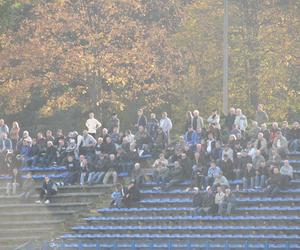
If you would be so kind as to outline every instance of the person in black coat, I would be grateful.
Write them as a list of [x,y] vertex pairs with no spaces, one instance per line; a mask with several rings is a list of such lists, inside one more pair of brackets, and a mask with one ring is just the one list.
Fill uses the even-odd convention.
[[135,181],[131,181],[127,188],[127,189],[124,190],[123,205],[128,208],[132,207],[140,201],[141,197],[140,191],[135,183]]
[[282,177],[281,175],[278,167],[276,167],[273,169],[273,173],[267,181],[267,184],[266,193],[273,197],[274,196],[279,193],[282,187]]
[[80,174],[80,169],[79,162],[76,160],[75,160],[73,155],[68,155],[67,159],[65,160],[63,164],[67,169],[67,175],[64,179],[63,183],[65,184],[63,185],[73,185],[77,182],[78,182]]

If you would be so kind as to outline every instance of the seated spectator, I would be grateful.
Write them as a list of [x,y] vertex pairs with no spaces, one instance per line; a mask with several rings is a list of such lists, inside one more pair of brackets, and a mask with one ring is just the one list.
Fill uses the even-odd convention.
[[290,141],[291,137],[290,138],[291,134],[290,136],[290,130],[288,121],[284,121],[282,124],[281,133],[282,131],[282,136],[286,138],[287,141]]
[[21,191],[20,199],[24,202],[28,201],[35,192],[35,183],[32,177],[32,173],[30,171],[28,174],[27,172],[26,178],[23,183]]
[[280,165],[281,161],[281,157],[277,150],[277,148],[272,148],[270,151],[269,158],[267,162],[266,161],[267,166],[270,166],[272,164]]
[[44,202],[45,204],[49,204],[50,202],[49,198],[50,199],[53,196],[57,194],[58,190],[57,185],[47,176],[46,176],[42,185],[40,192],[40,199],[35,203],[40,203]]
[[228,159],[231,159],[229,160],[233,161],[234,150],[233,152],[232,147],[231,149],[227,143],[224,147],[223,151],[222,152],[222,160],[223,160],[226,158],[223,156],[227,155]]
[[216,174],[215,179],[213,185],[213,190],[215,190],[215,188],[219,186],[225,189],[226,188],[230,186],[228,181],[226,177],[221,173],[217,175]]
[[225,189],[225,195],[223,201],[221,206],[220,204],[219,211],[219,215],[224,215],[224,211],[225,213],[225,215],[230,216],[232,211],[236,206],[236,198],[234,194],[232,193],[230,188],[229,187]]
[[131,181],[127,188],[126,190],[125,188],[124,196],[122,202],[123,203],[125,207],[129,208],[134,206],[139,202],[141,197],[139,189],[135,183],[134,181]]
[[262,155],[260,150],[257,150],[255,156],[255,158],[254,156],[252,163],[253,161],[253,166],[256,170],[257,169],[262,161],[265,161],[265,157]]
[[289,186],[289,182],[293,179],[293,167],[290,165],[288,160],[284,160],[284,164],[280,169],[280,173],[282,177],[282,185],[285,189],[286,188]]
[[[201,199],[197,197],[198,202],[197,203],[195,202],[195,214],[198,215],[205,216],[214,214],[213,213],[214,205],[215,201],[215,197],[212,190],[210,186],[209,185],[206,189],[206,192],[202,195]],[[195,196],[194,198],[196,198]],[[195,201],[197,200],[193,200]],[[198,197],[198,194],[197,195]]]
[[186,153],[182,153],[180,158],[179,163],[182,166],[183,170],[183,174],[184,174],[183,178],[188,179],[190,179],[192,175],[192,169],[193,163],[189,157],[188,157]]
[[175,161],[174,164],[174,166],[169,169],[166,175],[167,175],[166,177],[167,183],[163,183],[162,189],[164,190],[168,190],[172,187],[181,182],[184,180],[184,175],[185,175],[183,167],[182,167],[178,161]]
[[278,124],[277,122],[273,122],[272,125],[271,129],[270,130],[270,140],[269,140],[271,144],[272,144],[275,138],[277,133],[280,129]]
[[207,171],[206,167],[204,165],[197,163],[199,164],[195,164],[192,168],[192,183],[193,187],[197,187],[199,189],[203,190],[205,186],[205,178]]
[[64,143],[66,139],[63,133],[62,129],[58,129],[56,133],[55,139],[54,141],[54,145],[57,146],[58,146],[60,140],[64,140]]
[[225,196],[225,192],[224,194],[222,187],[221,186],[217,186],[217,191],[215,195],[214,208],[214,214],[222,215],[223,210],[222,209]]
[[134,167],[131,173],[131,179],[135,181],[136,185],[139,186],[143,185],[143,184],[145,181],[145,173],[143,169],[141,168],[140,163],[135,163]]
[[249,188],[252,189],[254,189],[255,179],[255,170],[252,164],[250,163],[248,163],[246,169],[244,170],[243,177],[243,189],[246,190]]
[[131,130],[126,130],[125,133],[125,138],[127,138],[128,143],[131,144],[135,141],[135,137],[134,134],[132,134]]
[[40,148],[37,144],[37,142],[36,138],[33,138],[32,141],[32,145],[30,149],[29,150],[27,162],[28,167],[29,166],[37,166],[38,161],[39,163],[41,153],[40,152]]
[[94,171],[92,175],[88,180],[88,185],[90,185],[99,184],[103,182],[103,179],[106,172],[106,168],[105,163],[106,163],[104,155],[101,155],[98,160],[94,166]]
[[265,156],[267,155],[267,140],[263,137],[263,133],[259,132],[257,138],[254,143],[254,147],[258,150],[257,151],[259,150],[262,155]]
[[215,161],[211,161],[210,163],[210,167],[209,167],[206,179],[206,186],[212,186],[213,182],[214,184],[215,176],[220,175],[221,171],[220,167],[217,166]]
[[117,113],[113,113],[108,123],[109,124],[108,128],[110,133],[114,130],[112,129],[116,127],[117,128],[117,132],[119,133],[120,127],[120,121],[118,117],[118,114]]
[[7,137],[9,136],[5,133],[2,133],[2,136],[0,138],[0,153],[3,157],[4,156],[9,152],[13,152],[13,147],[12,142],[10,138]]
[[[219,162],[222,158],[223,154],[223,150],[221,146],[221,142],[220,141],[216,141],[215,146],[215,147],[212,152],[211,155],[211,157],[214,161]],[[199,145],[201,146],[201,144],[196,144]]]
[[21,174],[17,168],[13,168],[12,170],[11,168],[11,172],[9,176],[11,177],[11,180],[7,183],[6,190],[7,195],[11,195],[11,194],[15,195],[17,193],[17,189],[18,187],[22,187],[22,181]]
[[289,150],[292,152],[299,152],[300,138],[300,127],[298,122],[294,122],[292,128],[290,130],[290,140],[288,146]]
[[118,144],[120,144],[120,135],[118,131],[118,127],[114,127],[112,133],[110,135],[111,138],[113,143]]
[[153,165],[153,177],[154,183],[155,181],[158,185],[161,183],[165,183],[166,181],[168,169],[168,161],[165,157],[163,153],[162,153],[159,155],[159,159],[156,160]]
[[114,144],[109,136],[107,136],[106,139],[105,144],[103,146],[103,153],[107,155],[116,154],[116,145]]
[[67,159],[64,161],[63,165],[66,166],[67,170],[67,175],[64,179],[64,185],[73,185],[78,182],[79,178],[80,170],[79,163],[76,159],[75,160],[73,155],[68,155]]
[[121,208],[123,204],[122,203],[124,195],[125,195],[125,191],[122,185],[123,184],[117,183],[115,186],[114,192],[113,192],[111,196],[112,200],[111,199],[110,207],[112,207]]
[[146,130],[143,126],[139,126],[138,128],[138,132],[135,135],[135,139],[137,147],[140,150],[145,150],[145,148],[149,146],[151,142],[151,140],[150,136]]
[[193,129],[192,127],[189,127],[187,132],[184,134],[184,138],[185,142],[191,149],[194,148],[194,147],[197,143],[197,134]]
[[31,148],[30,142],[26,139],[25,138],[22,142],[22,144],[19,148],[19,152],[18,150],[17,155],[16,157],[18,161],[20,161],[22,166],[25,166],[27,162],[27,161],[29,158],[30,146]]
[[47,144],[47,148],[45,154],[45,155],[42,160],[45,165],[45,166],[49,166],[53,164],[56,160],[56,147],[54,146],[52,141],[48,141]]
[[236,115],[234,123],[235,126],[236,124],[237,128],[241,130],[241,131],[243,135],[245,131],[248,126],[247,117],[243,114],[241,109],[237,108],[239,109],[236,109]]
[[263,137],[267,140],[268,144],[270,141],[271,135],[270,131],[267,127],[266,123],[262,123],[264,124],[261,124],[261,132],[263,133]]
[[272,149],[273,148],[277,149],[277,152],[282,156],[286,156],[288,153],[288,142],[284,136],[283,136],[281,131],[279,130],[277,133],[272,145]]
[[106,172],[103,179],[103,184],[108,184],[110,178],[112,177],[113,179],[113,184],[115,184],[117,183],[118,173],[118,164],[117,162],[114,154],[110,154],[109,156],[109,160],[105,163],[105,168]]
[[273,197],[274,196],[279,193],[282,187],[282,177],[278,168],[279,167],[274,167],[273,172],[270,177],[266,182],[267,184],[266,193]]
[[257,121],[252,121],[252,126],[249,131],[248,134],[250,141],[254,142],[257,139],[258,135],[259,134],[261,130],[259,126]]
[[214,136],[213,137],[213,133],[210,132],[208,135],[208,139],[206,141],[206,154],[210,156],[213,151],[215,147],[216,142]]

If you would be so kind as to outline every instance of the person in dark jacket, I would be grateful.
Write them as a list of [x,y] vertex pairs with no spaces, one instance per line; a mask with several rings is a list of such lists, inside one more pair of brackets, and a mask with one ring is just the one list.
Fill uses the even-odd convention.
[[67,168],[68,175],[64,178],[64,185],[74,185],[77,181],[78,183],[80,172],[79,162],[76,160],[75,160],[73,155],[69,155],[63,165]]
[[183,168],[177,160],[176,162],[175,160],[174,165],[171,169],[168,170],[167,177],[168,175],[167,179],[169,180],[167,184],[162,187],[163,190],[168,190],[172,187],[181,182],[184,180],[185,173]]
[[233,125],[236,117],[236,113],[235,108],[231,108],[229,113],[225,118],[224,126],[225,124],[225,127],[229,130],[227,131],[231,131],[233,129]]
[[32,177],[32,173],[30,172],[26,174],[26,179],[23,183],[20,197],[22,201],[26,202],[35,192],[35,183]]
[[273,173],[269,179],[267,180],[267,184],[266,193],[273,197],[274,196],[279,193],[282,187],[282,177],[281,175],[278,167],[274,167],[273,169]]
[[145,129],[147,126],[147,119],[145,115],[144,114],[143,109],[139,109],[137,113],[138,115],[137,120],[135,124],[135,128],[137,129],[140,127],[138,126],[143,126]]
[[128,189],[125,189],[123,201],[122,201],[125,207],[129,208],[134,206],[140,199],[141,197],[140,192],[138,188],[135,183],[135,181],[131,181],[127,188]]
[[56,147],[54,146],[52,141],[48,141],[47,143],[47,147],[46,152],[44,157],[43,162],[46,166],[49,166],[55,162],[56,158]]
[[36,201],[36,203],[40,203],[44,202],[46,204],[50,203],[49,197],[56,195],[58,191],[57,186],[48,176],[45,176],[44,181],[41,188],[40,193],[40,200]]
[[195,207],[195,214],[197,215],[203,215],[201,216],[210,215],[213,213],[214,204],[215,200],[215,196],[210,186],[209,185],[206,189],[206,192],[203,194],[200,204],[197,204],[197,207]]
[[249,186],[252,190],[254,188],[255,180],[255,174],[256,176],[255,170],[252,164],[250,163],[248,163],[246,169],[244,170],[243,177],[243,189],[245,190],[249,188]]

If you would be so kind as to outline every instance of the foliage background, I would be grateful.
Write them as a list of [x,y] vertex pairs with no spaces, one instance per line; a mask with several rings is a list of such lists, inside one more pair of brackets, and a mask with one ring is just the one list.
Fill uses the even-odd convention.
[[[104,124],[112,112],[118,112],[124,128],[130,127],[137,108],[144,107],[147,113],[167,110],[175,122],[177,131],[182,129],[184,116],[187,110],[199,109],[202,116],[207,117],[213,108],[222,108],[223,6],[222,0],[79,0],[0,0],[0,115],[10,122],[14,120],[20,121],[22,127],[35,131],[48,127],[56,128],[61,127],[67,130],[81,128],[88,112],[93,111]],[[255,108],[259,102],[264,105],[272,120],[299,119],[300,107],[300,0],[229,0],[229,89],[231,106],[241,107],[250,118],[254,115]]]

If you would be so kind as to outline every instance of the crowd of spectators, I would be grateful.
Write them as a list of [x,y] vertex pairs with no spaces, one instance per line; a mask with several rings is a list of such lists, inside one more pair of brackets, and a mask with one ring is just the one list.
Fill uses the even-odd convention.
[[[81,186],[112,182],[117,186],[119,177],[123,172],[129,172],[130,178],[135,180],[135,189],[139,189],[145,181],[151,179],[156,185],[156,189],[169,190],[178,183],[187,180],[193,180],[190,189],[207,190],[207,196],[210,192],[214,195],[212,209],[214,213],[229,214],[233,205],[227,200],[233,200],[229,182],[236,180],[242,180],[242,188],[237,185],[237,189],[250,189],[261,188],[271,195],[275,194],[283,188],[288,187],[290,181],[293,177],[293,169],[286,159],[287,153],[299,151],[300,141],[300,125],[296,121],[290,126],[286,120],[280,126],[276,121],[269,125],[269,119],[267,114],[260,105],[251,123],[240,108],[231,108],[229,113],[222,122],[217,110],[213,111],[206,121],[200,115],[199,110],[187,111],[185,120],[183,134],[176,140],[171,140],[172,122],[167,113],[163,112],[160,119],[156,119],[156,114],[151,113],[148,120],[142,109],[138,110],[136,120],[131,130],[120,132],[120,121],[115,113],[104,128],[91,112],[85,124],[86,128],[80,133],[71,130],[66,136],[60,128],[54,133],[50,130],[32,135],[27,131],[22,131],[17,122],[13,122],[11,128],[0,118],[0,151],[1,175],[10,175],[12,178],[7,185],[7,194],[16,193],[19,187],[22,192],[22,197],[27,197],[32,191],[30,184],[33,177],[29,174],[26,180],[27,184],[23,183],[20,168],[40,166],[49,167],[66,166],[67,174],[59,185],[67,185],[80,184]],[[41,193],[41,200],[47,201],[49,193],[57,191],[56,183],[46,178]],[[148,157],[154,158],[154,162],[150,170],[143,167],[141,161]],[[118,184],[114,197],[122,196],[125,200],[126,194],[122,187]],[[120,206],[118,199],[113,198],[112,204]],[[200,210],[201,206],[199,200],[195,203]],[[205,204],[205,196],[202,200]]]

